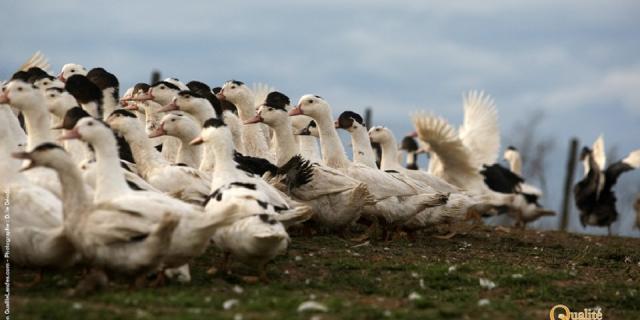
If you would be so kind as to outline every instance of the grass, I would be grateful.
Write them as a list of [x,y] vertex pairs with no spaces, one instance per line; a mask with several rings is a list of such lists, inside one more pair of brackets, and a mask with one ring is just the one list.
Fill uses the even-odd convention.
[[[335,236],[295,237],[286,256],[278,257],[268,268],[269,284],[245,284],[239,276],[253,274],[252,270],[238,263],[232,265],[233,274],[210,276],[205,271],[222,256],[213,248],[192,264],[192,282],[188,284],[172,283],[165,287],[130,290],[125,279],[114,280],[108,289],[87,297],[69,298],[64,293],[80,279],[79,270],[53,271],[47,273],[43,282],[31,288],[12,288],[12,319],[235,319],[308,319],[318,314],[323,319],[546,319],[550,308],[557,304],[564,304],[575,310],[600,306],[606,319],[638,319],[640,312],[640,239],[591,237],[554,232],[516,231],[502,233],[485,228],[447,240],[438,240],[422,234],[415,243],[401,239],[386,243],[375,243],[359,246]],[[297,313],[300,302],[313,300],[328,306],[327,313]],[[17,281],[26,282],[34,276],[34,271],[16,269],[12,271]],[[492,289],[481,288],[479,278],[491,279],[497,286]],[[223,302],[237,298],[238,304],[228,310],[223,309]],[[479,306],[480,299],[489,299],[489,305]],[[408,299],[411,294],[419,298]]]

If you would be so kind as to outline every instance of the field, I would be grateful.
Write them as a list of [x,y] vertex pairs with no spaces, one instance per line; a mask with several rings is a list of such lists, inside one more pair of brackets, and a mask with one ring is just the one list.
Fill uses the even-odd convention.
[[[246,284],[239,276],[251,274],[250,270],[238,263],[232,265],[233,274],[210,276],[205,271],[222,256],[213,248],[192,265],[192,283],[186,285],[171,283],[164,287],[130,290],[127,281],[115,280],[107,290],[87,297],[69,299],[64,293],[79,280],[80,271],[48,272],[42,283],[30,288],[12,288],[12,319],[21,319],[298,319],[548,319],[550,307],[562,303],[575,311],[600,306],[605,319],[640,319],[640,239],[610,237],[592,237],[554,232],[519,231],[501,232],[485,227],[449,240],[440,240],[422,234],[414,243],[404,239],[359,245],[335,236],[295,237],[287,255],[280,257],[268,267],[269,284]],[[298,306],[309,299],[326,305],[328,312],[297,312]],[[26,282],[33,278],[35,272],[13,269],[15,281]],[[496,286],[490,290],[491,283],[480,286],[480,278],[491,280]],[[223,307],[226,300],[228,309]]]

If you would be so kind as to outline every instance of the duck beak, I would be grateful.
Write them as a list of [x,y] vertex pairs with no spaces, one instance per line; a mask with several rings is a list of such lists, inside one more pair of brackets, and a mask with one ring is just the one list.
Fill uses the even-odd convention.
[[417,138],[418,136],[418,135],[417,131],[414,131],[410,133],[406,136],[408,136],[413,138]]
[[167,133],[163,126],[165,124],[162,124],[157,128],[151,133],[150,133],[148,137],[151,138],[155,138],[161,136],[168,134]]
[[226,100],[226,98],[223,92],[221,90],[220,92],[216,94],[216,98],[219,100]]
[[23,172],[33,168],[35,167],[34,163],[30,157],[30,153],[26,152],[15,152],[11,154],[13,158],[25,160],[30,160],[20,168],[19,172]]
[[258,114],[253,117],[252,118],[245,121],[244,122],[245,125],[250,124],[260,123],[264,121],[265,120],[261,117],[262,116]]
[[177,104],[176,103],[176,99],[174,98],[170,103],[164,106],[155,112],[159,113],[162,112],[167,112],[175,110],[179,110],[179,108]]
[[0,94],[0,104],[9,104],[10,102],[10,100],[8,96],[8,94],[6,91]]
[[337,128],[341,128],[337,119],[336,121],[335,119],[334,124],[334,128],[339,129]]
[[63,83],[66,82],[66,78],[65,80],[64,76],[62,72],[57,76],[57,79],[63,82]]
[[192,141],[191,140],[189,144],[192,145],[199,145],[203,143],[205,141],[201,138],[203,137],[198,137],[194,138]]
[[296,107],[289,111],[288,115],[291,116],[300,115],[304,115],[303,111],[302,110],[301,106],[296,106]]
[[77,128],[73,128],[73,129],[68,131],[59,138],[62,140],[81,139],[81,136],[78,131]]

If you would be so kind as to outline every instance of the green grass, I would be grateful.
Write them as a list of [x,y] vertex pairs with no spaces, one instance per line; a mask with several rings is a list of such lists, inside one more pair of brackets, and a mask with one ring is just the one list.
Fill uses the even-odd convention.
[[[171,283],[165,287],[130,290],[126,279],[114,279],[107,290],[85,297],[68,298],[64,293],[80,280],[80,270],[49,271],[43,282],[31,288],[14,288],[12,292],[12,319],[232,319],[239,314],[244,319],[308,319],[317,313],[297,313],[298,304],[312,299],[328,306],[328,313],[319,313],[323,319],[453,319],[458,318],[481,319],[546,319],[551,306],[562,303],[576,310],[601,306],[606,319],[637,319],[640,314],[640,239],[585,237],[552,232],[515,231],[506,234],[484,229],[447,240],[438,240],[422,234],[414,244],[405,240],[359,246],[335,236],[294,237],[287,255],[277,258],[268,268],[270,282],[266,284],[245,284],[240,277],[244,275],[254,275],[254,271],[238,263],[232,264],[232,275],[207,275],[206,270],[222,256],[213,248],[192,264],[193,281],[189,284]],[[31,271],[17,269],[12,272],[17,281],[26,282],[35,274]],[[479,277],[495,281],[496,287],[490,290],[479,286]],[[229,310],[223,310],[223,302],[230,299],[237,299],[239,304]],[[489,306],[478,306],[479,299],[489,299]],[[413,292],[422,297],[414,301],[408,298]],[[241,293],[233,292],[234,285],[243,288]]]

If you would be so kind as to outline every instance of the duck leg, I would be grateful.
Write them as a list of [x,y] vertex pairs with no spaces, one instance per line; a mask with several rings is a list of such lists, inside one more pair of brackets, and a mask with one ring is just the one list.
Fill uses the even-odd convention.
[[75,288],[69,291],[69,296],[77,297],[84,296],[97,291],[107,286],[108,282],[108,278],[105,272],[100,269],[94,269],[82,279]]
[[370,220],[370,224],[366,231],[365,231],[363,235],[362,235],[358,237],[350,239],[355,242],[362,242],[371,239],[373,235],[378,228],[379,227],[379,223],[378,218],[374,217]]
[[229,252],[225,252],[222,260],[217,267],[213,266],[207,270],[207,274],[213,275],[220,271],[224,273],[228,273],[229,269],[230,257],[231,253]]
[[156,277],[151,283],[150,281],[149,287],[154,288],[162,287],[166,285],[166,276],[164,270],[164,269],[157,271]]
[[30,282],[24,283],[17,282],[16,281],[15,286],[21,288],[30,288],[40,283],[42,280],[44,276],[44,272],[41,268],[39,270],[34,277]]

